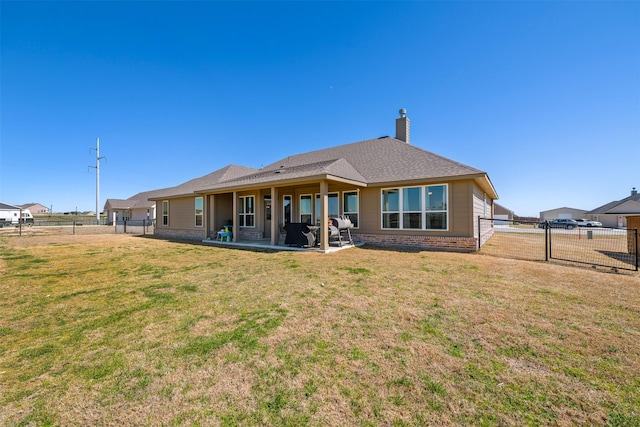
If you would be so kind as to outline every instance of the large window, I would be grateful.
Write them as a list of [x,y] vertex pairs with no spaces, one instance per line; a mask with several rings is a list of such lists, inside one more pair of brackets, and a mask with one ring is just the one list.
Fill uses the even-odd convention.
[[382,228],[387,229],[446,230],[448,226],[447,217],[448,210],[447,201],[447,185],[433,185],[431,186],[407,187],[382,190],[381,200],[382,206]]
[[402,189],[402,198],[403,202],[402,207],[402,227],[406,229],[422,229],[422,187],[410,187]]
[[255,211],[254,196],[240,196],[239,199],[239,227],[255,227]]
[[165,199],[162,203],[162,223],[165,227],[169,225],[169,201]]
[[287,195],[283,197],[283,225],[285,225],[291,222],[292,197],[289,195]]
[[401,228],[399,219],[400,209],[399,199],[400,195],[400,191],[397,189],[382,190],[382,228],[390,228],[394,229]]
[[355,192],[343,192],[343,214],[350,219],[354,227],[357,228],[359,223],[359,194],[356,190]]
[[[329,193],[328,196],[328,217],[330,218],[339,216],[339,193]],[[316,224],[320,224],[321,206],[321,198],[319,194],[316,194],[315,210]]]
[[195,226],[198,227],[202,227],[203,225],[203,197],[196,197],[195,200]]
[[426,229],[446,230],[448,227],[448,210],[447,193],[448,189],[446,185],[425,186],[426,204]]
[[300,198],[300,223],[311,224],[312,219],[313,215],[313,210],[311,199],[311,195],[302,195]]

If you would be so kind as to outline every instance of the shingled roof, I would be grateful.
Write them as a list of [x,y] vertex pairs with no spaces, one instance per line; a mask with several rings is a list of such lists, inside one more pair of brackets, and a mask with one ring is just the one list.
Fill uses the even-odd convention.
[[283,167],[287,168],[327,160],[343,158],[364,177],[366,183],[373,184],[430,178],[464,176],[486,174],[481,171],[416,147],[405,142],[391,137],[380,138],[367,140],[287,157],[265,167],[264,170],[273,170]]
[[285,157],[259,170],[235,165],[230,165],[202,177],[194,179],[175,187],[159,190],[150,199],[155,200],[167,197],[175,197],[211,191],[215,192],[288,183],[300,183],[323,179],[346,182],[361,186],[381,185],[422,180],[439,180],[476,179],[486,192],[496,199],[497,195],[486,172],[454,161],[411,145],[403,141],[388,136]]
[[[619,207],[628,202],[634,202],[640,204],[640,194],[634,191],[631,195],[623,199],[616,201],[610,202],[586,213],[591,215],[598,214],[608,214],[612,210]],[[638,213],[634,211],[626,212],[619,212],[617,211],[613,213],[621,214]]]

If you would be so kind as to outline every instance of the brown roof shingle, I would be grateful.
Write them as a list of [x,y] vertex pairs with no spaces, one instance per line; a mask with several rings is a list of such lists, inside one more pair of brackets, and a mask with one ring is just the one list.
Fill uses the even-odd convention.
[[281,167],[288,168],[305,164],[343,158],[360,174],[364,177],[366,183],[373,184],[430,178],[449,177],[484,174],[484,172],[443,157],[390,137],[383,137],[295,155],[285,158],[266,166],[263,170],[274,170]]
[[177,186],[157,191],[150,199],[155,200],[167,197],[175,197],[194,193],[264,185],[286,181],[292,182],[325,178],[346,180],[363,185],[381,185],[406,181],[415,181],[433,179],[446,179],[469,178],[478,179],[491,195],[497,196],[486,173],[478,169],[454,161],[390,137],[382,137],[286,157],[260,169],[231,165],[199,178],[194,179]]

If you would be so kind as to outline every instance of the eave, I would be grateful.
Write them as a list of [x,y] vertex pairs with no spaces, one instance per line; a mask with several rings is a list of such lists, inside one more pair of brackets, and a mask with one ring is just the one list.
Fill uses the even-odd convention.
[[329,174],[319,174],[317,175],[292,178],[273,181],[260,182],[244,184],[227,185],[195,191],[194,194],[218,194],[236,191],[252,190],[265,188],[278,187],[284,187],[294,185],[302,185],[315,184],[324,180],[362,187],[367,187],[367,183],[349,179]]

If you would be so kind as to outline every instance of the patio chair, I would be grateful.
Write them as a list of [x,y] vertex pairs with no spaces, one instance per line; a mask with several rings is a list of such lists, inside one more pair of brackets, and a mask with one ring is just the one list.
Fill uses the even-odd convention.
[[279,227],[280,237],[285,239],[286,242],[287,231],[286,227],[284,225],[280,224]]

